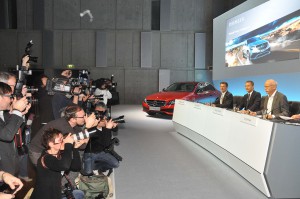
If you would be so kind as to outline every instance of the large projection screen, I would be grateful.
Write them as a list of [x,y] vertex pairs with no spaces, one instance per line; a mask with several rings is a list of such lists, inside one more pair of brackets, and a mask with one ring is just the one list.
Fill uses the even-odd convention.
[[[247,1],[222,15],[214,19],[213,29],[213,80],[216,85],[221,81],[228,81],[230,86],[229,89],[235,95],[242,95],[245,93],[244,86],[244,81],[249,80],[253,80],[256,84],[256,89],[264,95],[263,82],[267,79],[272,78],[278,81],[280,91],[290,93],[290,100],[295,100],[300,101],[300,86],[292,88],[295,83],[300,81],[300,40],[299,21],[300,5],[299,0],[290,0],[286,1],[280,0],[253,0]],[[265,49],[258,53],[260,46]],[[231,66],[226,60],[227,58],[231,62]],[[229,56],[237,56],[240,58],[233,58]],[[252,52],[247,52],[251,48]]]

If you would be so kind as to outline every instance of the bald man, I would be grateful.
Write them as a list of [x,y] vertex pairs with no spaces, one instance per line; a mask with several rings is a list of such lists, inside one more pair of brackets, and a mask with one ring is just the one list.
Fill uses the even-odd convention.
[[[267,95],[264,101],[263,110],[267,110],[267,114],[266,118],[269,119],[279,118],[281,116],[289,116],[289,107],[287,99],[287,97],[283,94],[277,91],[277,83],[274,79],[270,79],[265,82],[264,88],[265,86],[265,91]],[[249,114],[254,115],[261,115],[262,113],[262,109],[261,111],[256,112],[252,112]]]

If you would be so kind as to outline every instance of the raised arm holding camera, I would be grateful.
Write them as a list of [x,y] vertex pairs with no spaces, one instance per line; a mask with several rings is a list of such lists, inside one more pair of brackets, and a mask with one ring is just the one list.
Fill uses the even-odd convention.
[[16,100],[12,94],[12,90],[10,86],[6,83],[0,82],[0,149],[1,147],[0,154],[0,169],[8,172],[12,174],[17,174],[18,168],[18,155],[16,149],[14,145],[14,138],[23,122],[24,122],[23,115],[26,114],[30,106],[27,101],[26,97],[20,98],[22,99]]

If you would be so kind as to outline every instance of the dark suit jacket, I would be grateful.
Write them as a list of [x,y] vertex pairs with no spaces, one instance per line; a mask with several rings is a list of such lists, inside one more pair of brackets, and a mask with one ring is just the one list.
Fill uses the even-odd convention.
[[[274,97],[272,105],[272,112],[267,114],[275,115],[276,118],[279,118],[279,116],[289,116],[289,105],[287,99],[287,97],[281,93],[277,91]],[[267,95],[264,101],[263,111],[264,110],[268,109],[267,108],[268,101],[269,97]],[[257,114],[260,115],[262,114],[262,111],[258,111]]]
[[253,91],[250,98],[249,102],[247,104],[248,98],[248,94],[245,94],[243,98],[242,99],[239,109],[242,110],[244,108],[246,109],[244,110],[249,110],[253,112],[259,111],[260,110],[261,98],[261,94],[259,92]]
[[225,94],[225,95],[223,99],[223,103],[221,105],[220,102],[221,96],[218,98],[216,100],[213,104],[217,105],[216,106],[216,107],[225,108],[232,109],[233,107],[233,96],[228,90]]
[[4,117],[5,123],[1,118],[0,121],[0,170],[3,170],[14,175],[18,172],[18,164],[19,166],[18,159],[18,155],[14,145],[14,137],[16,133],[17,133],[19,128],[22,124],[24,120],[23,119],[23,118],[17,115],[13,114],[9,114],[8,112],[4,112]]
[[67,120],[63,117],[60,118],[52,121],[51,121],[44,125],[35,135],[32,139],[29,148],[29,150],[37,153],[42,153],[42,152],[45,148],[42,144],[42,142],[41,142],[44,131],[49,129],[50,128],[54,128],[59,130],[64,135],[70,133],[75,134],[73,133],[77,133],[81,131],[81,128],[77,126],[76,125],[73,129],[72,127]]

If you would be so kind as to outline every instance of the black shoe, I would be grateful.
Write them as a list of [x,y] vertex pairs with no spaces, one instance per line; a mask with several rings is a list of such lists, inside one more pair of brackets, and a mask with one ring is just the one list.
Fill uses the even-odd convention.
[[86,176],[92,176],[94,174],[92,173],[87,173],[83,170],[80,171],[81,175]]

